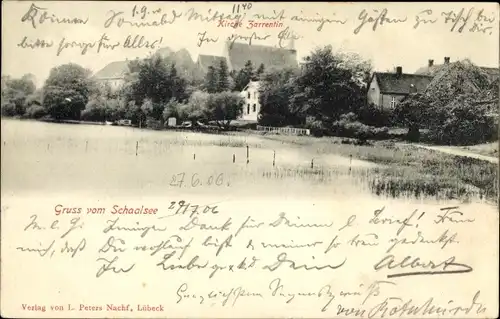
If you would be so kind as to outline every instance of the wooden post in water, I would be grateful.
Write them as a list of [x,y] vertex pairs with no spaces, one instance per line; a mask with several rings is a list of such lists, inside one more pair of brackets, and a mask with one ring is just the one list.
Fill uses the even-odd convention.
[[139,144],[137,140],[136,142],[136,157],[138,154],[138,148]]
[[350,163],[349,168],[349,172],[351,172],[352,162],[352,153],[350,156]]
[[193,156],[193,160],[197,159],[196,158],[196,154],[194,152]]
[[247,154],[247,165],[249,162],[249,146],[247,145],[246,147],[247,151],[246,156]]
[[275,153],[276,153],[273,149],[273,167],[275,167]]
[[235,154],[233,154],[233,163],[235,163]]
[[314,165],[314,157],[311,161],[311,169],[313,169]]
[[50,142],[47,146],[47,151],[51,150],[50,149]]

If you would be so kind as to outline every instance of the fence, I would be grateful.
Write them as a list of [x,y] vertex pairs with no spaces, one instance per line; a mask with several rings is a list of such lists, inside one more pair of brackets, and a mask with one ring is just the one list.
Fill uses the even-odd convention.
[[285,127],[275,127],[257,126],[257,130],[266,132],[283,134],[292,135],[310,135],[310,130],[308,129],[295,128]]

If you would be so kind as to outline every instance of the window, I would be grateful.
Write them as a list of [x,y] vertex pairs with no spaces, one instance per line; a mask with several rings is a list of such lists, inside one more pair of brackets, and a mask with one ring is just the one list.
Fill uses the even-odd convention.
[[396,99],[393,95],[391,102],[391,108],[395,108],[396,104]]
[[251,98],[251,94],[249,91],[247,97],[249,99]]
[[252,111],[252,112],[256,112],[256,104],[253,104]]
[[250,112],[250,104],[248,104],[247,107],[247,114],[251,113]]

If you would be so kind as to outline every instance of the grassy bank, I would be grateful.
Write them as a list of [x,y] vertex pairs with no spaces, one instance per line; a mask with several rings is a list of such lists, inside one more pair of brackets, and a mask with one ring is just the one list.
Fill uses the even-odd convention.
[[492,143],[487,143],[478,145],[462,147],[460,148],[477,154],[488,156],[498,157],[499,142],[494,142]]
[[477,159],[452,155],[430,150],[409,146],[400,146],[390,141],[374,141],[369,145],[359,145],[347,144],[345,139],[335,138],[322,138],[283,136],[273,135],[264,138],[309,148],[318,154],[336,154],[380,164],[380,166],[372,170],[373,177],[370,182],[370,186],[373,192],[380,195],[385,194],[392,197],[407,196],[417,197],[424,196],[432,196],[450,198],[464,198],[477,197],[497,202],[498,197],[498,165]]

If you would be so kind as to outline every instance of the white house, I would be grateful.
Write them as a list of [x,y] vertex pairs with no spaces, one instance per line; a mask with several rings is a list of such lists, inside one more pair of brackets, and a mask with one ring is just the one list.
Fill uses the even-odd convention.
[[239,120],[252,121],[258,122],[258,115],[260,111],[259,94],[259,81],[250,81],[246,87],[242,90],[241,94],[245,101],[243,113]]

